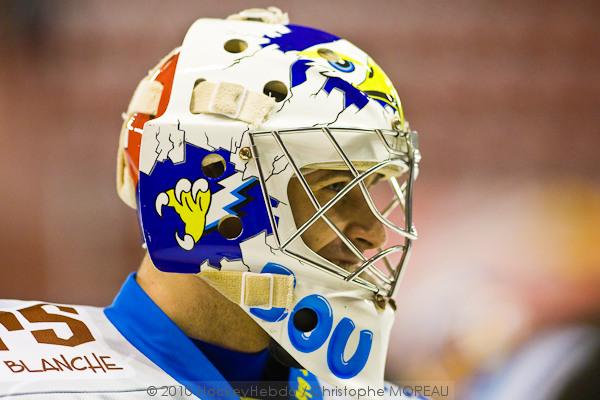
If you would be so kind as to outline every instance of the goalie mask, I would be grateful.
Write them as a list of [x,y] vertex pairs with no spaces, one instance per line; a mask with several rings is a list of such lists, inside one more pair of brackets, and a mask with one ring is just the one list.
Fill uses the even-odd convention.
[[385,73],[368,55],[348,41],[319,30],[287,23],[287,16],[276,9],[245,11],[226,20],[200,19],[191,26],[181,46],[160,62],[138,85],[126,114],[120,141],[117,182],[120,197],[137,210],[145,244],[154,265],[162,271],[196,274],[244,309],[297,362],[326,382],[354,387],[382,385],[388,343],[394,312],[393,296],[416,235],[411,219],[411,196],[419,159],[415,132],[409,131],[395,90]]

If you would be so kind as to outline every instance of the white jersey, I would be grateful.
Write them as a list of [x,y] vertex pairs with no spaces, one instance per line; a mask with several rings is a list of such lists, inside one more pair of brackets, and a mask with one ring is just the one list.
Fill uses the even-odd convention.
[[29,301],[3,300],[0,304],[0,315],[2,328],[0,347],[0,398],[39,399],[148,399],[147,388],[151,386],[178,386],[178,382],[159,368],[123,337],[106,317],[101,308],[92,307],[55,305]]
[[[236,392],[189,338],[158,308],[139,286],[133,273],[127,280],[112,305],[106,308],[53,304],[34,301],[0,300],[0,399],[41,400],[176,399],[229,399],[269,397],[264,388],[242,392]],[[321,382],[312,374],[306,370],[291,369],[288,389],[289,397],[304,400],[313,400],[331,398],[350,398],[357,393],[341,388],[334,388]],[[385,393],[370,393],[372,398],[388,398],[407,399],[412,397],[395,387],[387,387]]]

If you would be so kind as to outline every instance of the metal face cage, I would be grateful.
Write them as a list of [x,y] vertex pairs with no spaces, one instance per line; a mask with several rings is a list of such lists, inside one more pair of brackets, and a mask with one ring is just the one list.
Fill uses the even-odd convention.
[[[267,210],[279,249],[286,254],[343,280],[360,286],[386,298],[393,296],[398,281],[410,254],[412,241],[418,238],[412,222],[412,207],[413,187],[418,171],[420,156],[416,131],[412,131],[329,128],[325,127],[253,132],[249,135]],[[400,242],[365,255],[357,246],[331,219],[326,213],[342,200],[353,188],[358,188],[371,213],[388,231],[393,232]],[[268,182],[271,175],[266,175],[266,166],[276,160],[275,152],[284,157],[316,211],[303,223],[284,237],[273,210]],[[286,143],[286,138],[294,138],[304,144],[308,134],[317,147],[324,143],[330,143],[339,162],[351,175],[351,180],[341,190],[322,205],[303,174],[302,168],[307,162],[292,154],[293,147]],[[344,245],[361,263],[351,271],[323,258],[300,254],[293,244],[300,240],[301,236],[320,219],[334,232]],[[399,176],[388,176],[386,180],[393,198],[382,207],[378,207],[365,182],[370,177],[393,168],[404,172]],[[378,155],[365,162],[356,160],[357,151],[344,151],[345,138],[364,134],[372,142],[377,141]],[[389,217],[397,209],[401,214],[405,224],[399,224]],[[405,178],[401,184],[399,177]]]

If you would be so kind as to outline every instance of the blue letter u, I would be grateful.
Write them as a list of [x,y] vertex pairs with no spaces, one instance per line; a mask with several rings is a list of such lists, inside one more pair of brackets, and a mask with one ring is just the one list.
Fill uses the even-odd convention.
[[333,333],[329,343],[327,359],[330,370],[337,376],[344,379],[348,379],[357,375],[365,366],[371,350],[373,338],[373,333],[367,329],[360,332],[358,347],[354,353],[347,362],[344,358],[344,352],[351,334],[355,328],[355,324],[351,319],[344,317],[338,324]]

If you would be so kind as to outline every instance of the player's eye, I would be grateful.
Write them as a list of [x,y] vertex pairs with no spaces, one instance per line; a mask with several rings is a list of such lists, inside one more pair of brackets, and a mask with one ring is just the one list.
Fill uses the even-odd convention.
[[346,186],[347,182],[336,182],[326,186],[325,189],[333,191],[337,193],[338,193]]
[[355,67],[353,63],[351,61],[343,59],[340,59],[336,61],[329,61],[330,66],[331,65],[338,70],[342,72],[350,73],[350,72],[354,71]]

